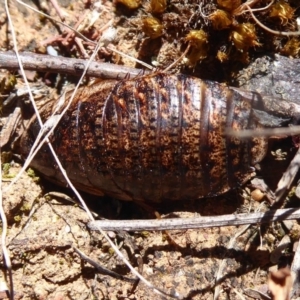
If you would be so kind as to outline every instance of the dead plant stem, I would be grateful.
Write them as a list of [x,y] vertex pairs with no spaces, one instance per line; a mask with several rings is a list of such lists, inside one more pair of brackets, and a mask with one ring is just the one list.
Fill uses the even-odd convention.
[[99,220],[88,223],[88,227],[92,230],[98,230],[99,227],[105,230],[113,230],[135,231],[154,230],[158,231],[165,230],[180,230],[193,229],[228,226],[233,226],[249,224],[253,224],[266,223],[285,220],[292,220],[300,218],[300,209],[294,208],[271,210],[265,212],[253,213],[233,214],[217,216],[204,216],[192,218],[179,218],[165,219],[143,220]]
[[[60,73],[80,76],[87,65],[88,60],[82,59],[67,58],[60,56],[55,56],[35,54],[30,52],[20,52],[19,55],[24,69],[42,72]],[[131,68],[108,63],[101,63],[92,61],[87,69],[86,74],[88,76],[106,79],[122,79],[129,76],[138,76],[143,71],[139,69]],[[20,68],[15,52],[9,51],[0,51],[0,68],[11,70],[19,70]]]

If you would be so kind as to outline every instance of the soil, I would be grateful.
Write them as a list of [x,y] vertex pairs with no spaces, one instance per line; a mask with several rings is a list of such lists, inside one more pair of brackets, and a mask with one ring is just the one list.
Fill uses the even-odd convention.
[[[91,265],[78,254],[77,248],[102,267],[127,277],[135,278],[99,232],[87,230],[88,215],[77,203],[73,191],[51,184],[30,169],[23,173],[14,185],[6,189],[23,166],[17,152],[6,150],[2,157],[2,179],[3,204],[9,227],[6,241],[11,257],[15,299],[164,299],[142,283],[136,284],[107,274],[100,268]],[[244,227],[227,227],[165,232],[132,232],[127,234],[123,232],[109,233],[120,250],[136,269],[140,268],[140,256],[143,263],[143,276],[157,288],[182,299],[242,299],[266,299],[264,295],[269,295],[267,281],[269,271],[291,265],[299,236],[299,225],[297,220],[249,227],[239,234]],[[126,7],[135,1],[126,0],[115,3],[108,1],[94,3],[63,0],[58,3],[65,16],[65,23],[74,27],[83,15],[81,33],[96,42],[102,34],[102,29],[110,20],[118,32],[114,44],[118,50],[163,69],[182,56],[189,42],[186,37],[191,30],[208,29],[210,46],[205,58],[194,61],[193,45],[186,55],[188,60],[182,59],[172,68],[170,72],[181,72],[207,79],[230,83],[238,82],[237,75],[257,57],[267,52],[272,54],[286,51],[287,38],[274,37],[257,28],[257,40],[262,46],[248,46],[241,51],[234,48],[231,36],[238,24],[217,33],[201,14],[209,15],[217,8],[217,4],[205,0],[202,9],[196,1],[172,1],[163,13],[154,12],[148,1],[142,1],[135,10]],[[63,26],[55,23],[15,2],[10,2],[9,6],[19,50],[47,54],[46,46],[51,44],[60,55],[71,57],[83,57],[92,53],[95,45],[81,40],[85,54],[74,41],[73,35],[66,39]],[[254,189],[249,183],[220,197],[183,202],[176,202],[151,208],[160,212],[161,217],[191,217],[199,215],[207,216],[251,212],[257,209],[266,210],[270,204],[266,201],[257,202],[250,195]],[[296,150],[291,139],[273,141],[257,175],[273,190]],[[153,211],[148,211],[131,202],[123,202],[106,197],[97,197],[82,193],[84,199],[97,216],[114,219],[138,219],[153,218]],[[79,79],[70,76],[25,72],[33,88],[38,84],[46,98],[58,97],[64,85],[70,86]],[[13,42],[4,7],[0,4],[0,50],[13,50]],[[131,59],[101,48],[97,60],[135,67],[141,66]],[[159,18],[163,33],[156,39],[150,39],[142,29],[145,16]],[[19,73],[0,70],[0,82],[8,81],[12,73],[17,82],[12,88],[8,86],[0,91],[2,103],[10,93],[25,85]],[[267,19],[265,14],[258,17],[279,30],[294,30],[298,9],[293,17],[287,20]],[[5,264],[1,259],[0,299],[8,299],[7,290],[9,283]],[[57,19],[60,19],[50,2],[25,2]],[[273,252],[286,234],[291,238],[288,246],[276,256]],[[285,206],[299,206],[292,191],[285,200]],[[225,64],[216,58],[216,53],[223,49],[227,56]],[[2,127],[13,108],[3,107]],[[233,16],[235,22],[245,23],[249,16]],[[287,2],[296,7],[292,1]],[[294,299],[300,296],[295,293]]]

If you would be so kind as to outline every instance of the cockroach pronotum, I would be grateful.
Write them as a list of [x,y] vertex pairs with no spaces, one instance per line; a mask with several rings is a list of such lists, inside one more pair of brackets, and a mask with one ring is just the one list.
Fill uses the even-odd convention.
[[[105,80],[79,90],[69,109],[59,122],[50,140],[69,177],[77,188],[95,194],[106,194],[120,199],[149,202],[159,202],[171,200],[197,199],[221,194],[245,182],[252,176],[255,164],[262,160],[267,150],[267,139],[263,137],[255,137],[245,140],[226,135],[226,130],[258,129],[265,127],[283,126],[295,122],[300,111],[297,104],[286,101],[272,100],[257,93],[244,91],[216,83],[182,75],[168,75],[161,72],[132,79],[114,80]],[[30,165],[52,180],[64,182],[46,145],[45,144]],[[35,117],[31,122],[28,129],[21,139],[21,150],[24,157],[28,154],[40,127]],[[47,120],[53,111],[48,105],[41,112],[42,120]]]

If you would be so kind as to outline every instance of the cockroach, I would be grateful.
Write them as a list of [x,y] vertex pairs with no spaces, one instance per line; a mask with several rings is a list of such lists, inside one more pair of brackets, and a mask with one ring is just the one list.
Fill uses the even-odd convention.
[[[124,200],[143,201],[147,203],[179,200],[196,199],[219,195],[246,182],[253,176],[254,166],[262,160],[267,150],[267,137],[253,137],[249,139],[241,139],[226,134],[227,128],[236,131],[255,128],[258,132],[261,128],[283,126],[297,121],[300,110],[297,104],[282,100],[271,99],[258,93],[245,91],[210,81],[206,81],[184,75],[170,75],[158,72],[150,75],[139,76],[133,79],[113,80],[104,80],[80,89],[67,112],[63,115],[49,139],[70,179],[78,189],[95,194],[105,194]],[[32,162],[31,166],[50,179],[64,183],[48,147],[44,145]],[[33,117],[28,128],[21,138],[21,149],[23,157],[27,156],[40,130],[37,120]],[[41,116],[45,123],[52,113],[53,107],[45,106],[41,112]],[[71,96],[68,92],[65,99]]]

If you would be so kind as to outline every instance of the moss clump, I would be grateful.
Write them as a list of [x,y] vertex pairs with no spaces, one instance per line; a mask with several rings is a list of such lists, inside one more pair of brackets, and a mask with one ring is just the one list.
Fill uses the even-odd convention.
[[248,23],[243,23],[235,26],[234,27],[231,33],[230,38],[237,49],[241,51],[246,51],[250,48],[255,46],[259,46],[261,45],[258,41],[258,40],[254,24]]
[[7,94],[13,90],[17,82],[16,77],[13,75],[11,75],[7,77],[3,77],[0,81],[0,94]]
[[2,166],[3,176],[5,176],[9,174],[9,171],[11,167],[11,164],[9,163],[4,163]]
[[2,177],[8,179],[14,178],[16,175],[17,174],[12,174],[10,173],[11,165],[10,163],[5,163],[3,164],[2,165],[2,170],[3,172]]
[[281,25],[287,25],[289,21],[293,19],[294,17],[295,8],[294,10],[287,2],[283,1],[279,1],[272,5],[269,13],[269,17],[274,19],[275,23],[277,21],[279,21]]
[[138,8],[141,4],[141,1],[139,0],[118,0],[115,2],[120,3],[124,5],[128,8],[133,10]]
[[[150,57],[157,57],[158,67],[162,69],[167,68],[173,61],[178,61],[174,71],[182,72],[206,79],[224,81],[234,81],[233,77],[253,59],[265,52],[271,54],[279,53],[289,56],[300,57],[299,43],[297,38],[288,39],[280,35],[276,35],[261,28],[249,12],[251,9],[257,19],[271,29],[279,31],[298,31],[296,20],[300,13],[294,1],[275,0],[273,4],[266,6],[270,3],[266,1],[248,2],[244,0],[217,0],[200,2],[180,0],[176,1],[154,0],[149,1],[143,0],[139,10],[132,12],[132,18],[128,24],[132,29],[132,33],[136,33],[138,29],[142,29],[144,35],[137,35],[140,42],[139,59],[150,62]],[[150,47],[148,42],[149,38],[157,40]]]
[[29,168],[27,170],[27,175],[32,178],[36,177],[35,171],[33,169]]
[[167,6],[167,1],[165,0],[151,0],[150,4],[151,10],[152,13],[156,14],[160,14],[164,12],[166,10]]
[[18,216],[14,216],[14,221],[17,223],[19,223],[21,220],[22,219],[20,215],[16,215]]
[[145,34],[149,37],[154,39],[160,37],[163,33],[163,28],[160,21],[156,18],[152,17],[147,17],[143,19],[143,24],[142,29]]

